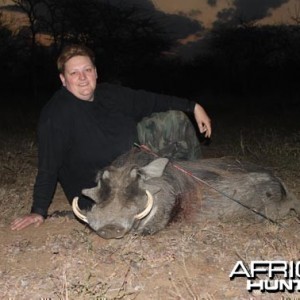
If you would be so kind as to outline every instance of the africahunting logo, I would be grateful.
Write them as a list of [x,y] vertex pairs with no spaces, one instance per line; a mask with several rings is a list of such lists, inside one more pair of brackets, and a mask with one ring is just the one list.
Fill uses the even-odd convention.
[[243,261],[238,261],[233,268],[229,276],[230,280],[233,280],[237,277],[243,277],[247,278],[246,285],[247,291],[251,292],[256,291],[273,293],[282,292],[289,292],[291,293],[300,291],[300,261],[283,261],[280,260],[276,261],[251,261],[249,265],[244,263]]

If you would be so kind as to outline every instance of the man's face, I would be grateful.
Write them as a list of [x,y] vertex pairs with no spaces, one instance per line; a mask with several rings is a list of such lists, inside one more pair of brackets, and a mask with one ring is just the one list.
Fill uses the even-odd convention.
[[64,74],[60,74],[60,78],[62,82],[63,86],[64,86],[73,94],[78,98],[82,100],[89,101],[93,101],[94,93],[96,87],[97,73],[96,69],[92,62],[88,56],[74,56],[65,63],[65,67]]

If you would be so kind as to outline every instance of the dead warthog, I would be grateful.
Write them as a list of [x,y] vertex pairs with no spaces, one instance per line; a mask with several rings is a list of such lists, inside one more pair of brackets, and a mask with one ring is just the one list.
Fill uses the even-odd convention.
[[[73,210],[77,217],[89,224],[92,229],[103,238],[120,238],[130,232],[141,234],[153,234],[165,227],[173,217],[178,208],[187,207],[193,211],[197,210],[198,218],[219,218],[226,220],[249,217],[262,217],[231,199],[235,199],[259,213],[263,214],[272,220],[277,220],[285,215],[297,205],[297,201],[288,197],[287,191],[282,182],[270,173],[255,165],[248,163],[242,163],[233,159],[224,158],[204,159],[192,161],[184,161],[171,163],[165,158],[154,158],[149,154],[139,150],[134,150],[117,159],[112,165],[99,172],[96,181],[96,187],[82,190],[82,194],[92,199],[96,203],[90,211],[81,211],[78,206],[78,197],[73,200]],[[174,164],[196,176],[205,183],[205,185],[175,167]]]

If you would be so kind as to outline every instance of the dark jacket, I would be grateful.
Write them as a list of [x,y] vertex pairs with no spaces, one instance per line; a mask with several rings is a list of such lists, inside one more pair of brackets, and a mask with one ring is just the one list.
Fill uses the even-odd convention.
[[[96,87],[94,102],[80,100],[63,87],[58,91],[54,95],[42,110],[38,127],[38,172],[34,188],[32,212],[47,216],[47,211],[53,197],[57,182],[59,181],[70,203],[75,196],[80,196],[82,189],[91,187],[95,185],[94,179],[98,170],[110,164],[116,157],[132,148],[134,142],[137,142],[136,124],[144,117],[154,112],[166,111],[172,109],[188,112],[193,111],[195,103],[185,99],[129,89],[119,86],[104,83]],[[90,205],[87,199],[81,198],[79,204],[83,208]]]

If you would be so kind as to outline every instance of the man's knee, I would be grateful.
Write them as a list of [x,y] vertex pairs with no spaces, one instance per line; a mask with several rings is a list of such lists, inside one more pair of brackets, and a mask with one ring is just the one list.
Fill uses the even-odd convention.
[[150,116],[143,119],[137,126],[139,142],[146,145],[159,155],[165,157],[176,159],[193,160],[201,157],[201,153],[200,144],[194,127],[187,115],[180,111],[167,111],[169,112],[155,113]]

